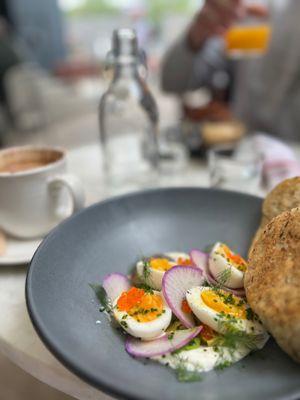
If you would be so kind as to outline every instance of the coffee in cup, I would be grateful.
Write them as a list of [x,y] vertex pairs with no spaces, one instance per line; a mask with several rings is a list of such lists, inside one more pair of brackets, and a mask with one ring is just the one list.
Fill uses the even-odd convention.
[[84,206],[84,195],[82,185],[77,177],[66,173],[66,155],[64,150],[52,147],[41,147],[23,146],[10,148],[0,151],[0,228],[11,235],[22,238],[32,238],[44,236],[58,223],[67,216],[67,204],[71,202],[71,214]]

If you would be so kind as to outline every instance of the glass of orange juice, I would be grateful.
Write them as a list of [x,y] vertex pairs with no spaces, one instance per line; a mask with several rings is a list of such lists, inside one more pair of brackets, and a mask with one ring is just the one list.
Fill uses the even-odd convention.
[[264,54],[267,51],[271,34],[271,26],[269,20],[269,10],[267,1],[251,0],[247,0],[246,3],[247,13],[247,17],[240,23],[230,28],[225,35],[225,42],[227,54],[231,57],[236,57],[255,56]]

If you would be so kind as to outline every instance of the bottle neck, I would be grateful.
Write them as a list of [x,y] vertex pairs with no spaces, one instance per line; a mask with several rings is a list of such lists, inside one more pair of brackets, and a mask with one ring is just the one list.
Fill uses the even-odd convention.
[[124,78],[139,79],[137,64],[136,62],[126,63],[119,63],[117,61],[114,67],[114,80],[119,78],[122,77]]

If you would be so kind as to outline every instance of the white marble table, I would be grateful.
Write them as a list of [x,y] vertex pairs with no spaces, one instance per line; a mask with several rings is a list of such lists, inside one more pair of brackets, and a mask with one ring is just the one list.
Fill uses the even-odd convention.
[[[48,351],[35,332],[27,313],[24,291],[27,266],[13,266],[5,267],[1,266],[0,271],[0,351],[19,366],[40,380],[80,400],[103,400],[111,398],[86,384],[70,372]],[[98,145],[94,144],[71,150],[68,157],[70,171],[76,173],[83,181],[86,193],[88,205],[111,195],[110,190],[105,187],[103,177],[100,172],[101,168],[100,151]],[[187,169],[178,174],[160,177],[157,186],[208,186],[208,174],[203,164],[189,164]],[[127,188],[120,188],[118,192],[125,192]],[[118,194],[116,190],[113,194]]]

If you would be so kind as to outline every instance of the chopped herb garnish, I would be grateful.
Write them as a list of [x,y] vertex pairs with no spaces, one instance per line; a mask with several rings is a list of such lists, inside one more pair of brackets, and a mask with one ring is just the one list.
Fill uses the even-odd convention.
[[140,289],[143,289],[146,293],[153,294],[154,294],[154,292],[152,288],[148,285],[145,283],[140,283],[142,284],[137,284],[134,286]]
[[172,332],[168,334],[168,340],[172,340],[174,336],[174,332]]
[[230,304],[235,305],[235,301],[232,294],[231,293],[228,295],[224,296],[224,304]]
[[125,328],[129,327],[128,326],[127,322],[123,320],[120,322],[120,325]]
[[251,320],[251,322],[254,318],[254,313],[251,308],[247,308],[246,311],[246,316],[247,320]]

